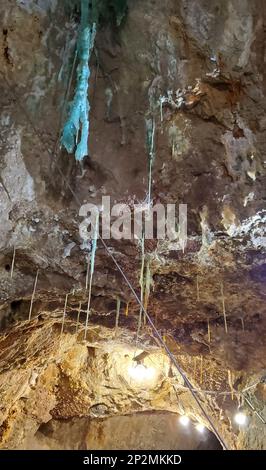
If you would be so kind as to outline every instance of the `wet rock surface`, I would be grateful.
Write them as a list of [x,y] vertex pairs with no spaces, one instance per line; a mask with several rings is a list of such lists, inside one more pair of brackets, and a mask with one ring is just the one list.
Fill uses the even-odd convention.
[[[78,17],[55,0],[21,2],[10,0],[1,3],[0,64],[1,103],[0,142],[0,314],[2,322],[2,341],[11,340],[10,344],[2,343],[1,355],[4,371],[17,356],[9,372],[10,378],[2,403],[2,445],[8,447],[22,445],[29,429],[35,429],[53,417],[59,419],[88,416],[86,388],[80,390],[80,403],[64,396],[70,393],[66,367],[64,380],[57,361],[48,363],[60,335],[60,319],[55,325],[48,315],[62,314],[66,294],[70,291],[67,313],[68,320],[75,322],[78,306],[82,303],[81,323],[85,320],[87,301],[86,283],[87,254],[79,235],[79,206],[86,201],[101,205],[102,195],[110,195],[113,202],[142,203],[147,195],[148,169],[148,151],[146,143],[146,124],[153,117],[156,124],[152,194],[154,202],[188,204],[188,243],[184,254],[174,243],[146,241],[145,252],[150,264],[152,283],[148,311],[189,377],[197,387],[218,392],[228,391],[230,395],[205,396],[203,400],[215,420],[224,415],[221,433],[233,447],[265,448],[264,425],[251,410],[249,431],[237,433],[231,419],[237,406],[236,392],[233,401],[230,394],[231,386],[237,391],[261,381],[265,373],[265,160],[266,123],[265,116],[265,5],[260,0],[192,1],[129,1],[128,15],[120,28],[108,26],[98,31],[91,61],[91,119],[89,153],[82,168],[59,147],[59,130],[65,115],[64,101],[67,93],[70,97],[75,83],[69,83],[78,27]],[[131,343],[137,331],[139,308],[109,256],[99,241],[97,252],[91,302],[91,327],[99,329],[108,344],[114,332],[117,295],[121,300],[120,329]],[[135,242],[109,240],[108,244],[138,293],[141,258],[140,246]],[[23,388],[28,384],[33,366],[39,359],[43,361],[42,378],[48,386],[44,412],[36,391],[30,393],[32,403],[19,392],[10,404],[7,397],[13,395],[12,380]],[[259,387],[266,387],[262,383],[248,392],[251,402],[265,419],[265,397]],[[70,332],[70,349],[88,359],[87,347]],[[125,414],[123,406],[116,408],[126,393],[120,382],[116,406],[109,402],[107,414]],[[45,345],[30,356],[23,346],[23,336],[33,344],[42,337]],[[164,102],[161,119],[160,98],[178,90],[180,104]],[[26,325],[37,269],[38,281],[32,313],[33,323]],[[180,412],[168,397],[160,403],[171,411]],[[156,409],[149,394],[145,409]],[[189,397],[184,404],[199,416]],[[141,332],[144,340],[149,337],[150,329],[147,325]],[[12,419],[20,433],[15,439],[12,433]],[[48,330],[54,339],[49,347]],[[45,322],[36,318],[45,312]],[[131,398],[125,399],[133,412]],[[11,265],[15,249],[14,271]],[[127,301],[130,311],[125,315]]]

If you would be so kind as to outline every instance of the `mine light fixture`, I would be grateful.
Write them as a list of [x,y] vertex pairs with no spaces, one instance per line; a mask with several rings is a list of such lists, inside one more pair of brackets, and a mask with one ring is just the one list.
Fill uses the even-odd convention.
[[234,421],[240,426],[245,426],[247,424],[247,420],[248,420],[247,416],[244,412],[242,408],[239,408],[237,412],[234,417]]
[[179,421],[182,425],[183,426],[187,427],[188,426],[190,422],[190,418],[186,415],[182,415],[181,417],[180,415]]

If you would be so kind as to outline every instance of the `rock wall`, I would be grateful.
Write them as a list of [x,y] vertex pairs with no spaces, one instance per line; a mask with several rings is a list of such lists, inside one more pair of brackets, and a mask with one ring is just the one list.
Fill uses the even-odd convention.
[[[237,404],[236,395],[248,386],[259,383],[248,392],[251,402],[265,419],[265,295],[265,130],[265,29],[266,7],[261,0],[188,1],[130,0],[127,16],[120,28],[105,26],[98,31],[91,63],[91,124],[89,153],[82,168],[59,147],[59,132],[66,113],[65,101],[73,94],[74,81],[70,82],[78,25],[78,13],[57,0],[12,0],[1,2],[0,63],[1,104],[0,141],[0,311],[3,327],[27,319],[36,271],[39,275],[32,315],[63,309],[66,293],[70,292],[67,316],[74,319],[80,302],[84,321],[87,302],[85,287],[87,253],[78,232],[80,203],[87,202],[100,204],[102,195],[110,195],[113,202],[143,202],[147,194],[148,154],[146,143],[147,123],[153,118],[156,124],[152,195],[155,202],[188,204],[188,244],[184,254],[172,243],[146,241],[145,251],[150,263],[153,286],[149,301],[149,312],[190,378],[201,388],[230,394],[217,396],[210,406],[215,420],[222,414],[229,430]],[[138,307],[103,247],[98,245],[92,295],[92,325],[113,331],[117,295],[122,300],[122,309],[130,301],[129,315],[120,317],[120,326],[126,335],[135,335],[138,319]],[[117,242],[110,239],[109,245],[135,288],[139,293],[140,249],[134,241]],[[231,446],[265,448],[264,425],[252,411],[249,429],[236,438],[237,430],[232,429],[232,436],[222,429]],[[180,106],[166,101],[161,114],[159,98],[178,91]],[[144,341],[150,330],[142,329],[140,341]],[[23,398],[19,396],[18,402],[11,405],[21,409]],[[9,407],[3,402],[5,421]],[[20,368],[28,375],[27,363]],[[11,266],[15,248],[14,272]],[[224,311],[227,318],[227,332],[224,323]],[[21,345],[16,355],[21,356]]]
[[107,450],[113,449],[124,450],[132,449],[137,450],[167,450],[171,449],[196,450],[206,450],[219,449],[220,447],[213,436],[208,433],[201,435],[195,430],[182,428],[178,423],[177,415],[166,413],[157,413],[152,412],[127,416],[118,416],[101,420],[96,420],[78,419],[67,422],[57,421],[51,421],[44,426],[42,426],[33,438],[27,442],[27,448],[31,449],[42,450],[58,449]]

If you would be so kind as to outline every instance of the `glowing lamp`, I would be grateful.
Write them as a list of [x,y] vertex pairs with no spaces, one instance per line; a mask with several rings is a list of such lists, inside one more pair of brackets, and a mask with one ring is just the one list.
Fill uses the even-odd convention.
[[243,426],[247,424],[247,417],[245,413],[241,411],[239,411],[235,414],[234,419],[234,420],[239,426]]
[[188,416],[184,415],[183,415],[179,418],[179,422],[184,426],[188,426],[188,425],[190,422],[190,420]]
[[141,364],[136,364],[138,365],[130,366],[128,369],[128,373],[131,378],[137,381],[151,380],[154,376],[155,374],[155,370],[151,367],[146,367],[145,365]]
[[205,426],[203,424],[199,423],[196,425],[196,429],[199,433],[203,433],[205,430]]

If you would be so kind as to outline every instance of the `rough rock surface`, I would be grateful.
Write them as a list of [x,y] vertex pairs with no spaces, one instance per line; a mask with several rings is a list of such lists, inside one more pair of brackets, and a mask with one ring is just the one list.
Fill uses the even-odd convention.
[[[57,314],[47,315],[43,314],[30,323],[26,321],[12,328],[1,338],[1,371],[0,386],[2,401],[0,418],[1,422],[1,448],[24,448],[43,444],[41,439],[38,445],[38,431],[48,433],[55,442],[48,443],[51,447],[69,445],[61,442],[55,430],[60,428],[60,422],[73,419],[73,427],[70,421],[69,430],[75,432],[75,418],[79,417],[94,418],[89,427],[88,436],[89,442],[96,446],[107,445],[106,437],[97,443],[97,434],[92,430],[98,428],[97,420],[112,416],[138,414],[151,410],[162,413],[169,412],[180,413],[189,409],[191,418],[196,424],[199,418],[197,407],[191,401],[190,395],[182,380],[171,367],[168,357],[147,339],[137,351],[132,338],[121,329],[115,335],[101,327],[90,325],[87,341],[84,341],[84,328],[80,325],[77,332],[75,323],[68,321],[62,334],[58,334],[61,329],[61,319]],[[129,368],[135,355],[141,353],[143,347],[149,353],[145,361],[145,365],[154,369],[155,373],[148,381],[140,382],[129,374]],[[128,446],[133,439],[137,448],[141,447],[141,432],[138,440],[129,433],[128,437],[119,441],[116,445]],[[180,434],[180,445],[197,446],[196,431],[192,431],[190,440]],[[176,414],[169,425],[178,427]],[[153,445],[168,445],[156,439]],[[210,402],[210,408],[215,414],[215,404]],[[84,420],[80,433],[88,426]],[[225,421],[224,432],[230,437]],[[86,439],[79,444],[85,445]],[[135,416],[136,426],[138,420]]]
[[89,449],[102,450],[117,449],[158,450],[163,449],[167,450],[171,449],[198,450],[219,449],[219,446],[209,434],[200,435],[193,429],[185,429],[178,425],[177,418],[175,414],[161,412],[157,413],[140,413],[128,416],[117,416],[100,420],[95,419],[91,420],[85,418],[75,419],[67,421],[51,420],[45,425],[41,426],[35,436],[26,443],[26,448],[40,450],[58,449]]
[[[258,382],[246,393],[250,403],[265,421],[265,341],[266,323],[265,300],[265,157],[266,123],[265,33],[266,5],[259,0],[164,0],[130,0],[127,17],[120,28],[104,27],[97,33],[95,51],[91,63],[91,115],[90,154],[81,169],[72,157],[59,149],[58,136],[64,114],[64,101],[74,54],[78,18],[55,0],[5,0],[1,2],[0,65],[1,103],[0,142],[0,312],[3,330],[1,341],[2,392],[1,407],[2,447],[18,447],[43,423],[54,417],[60,419],[91,416],[88,410],[99,403],[98,397],[88,397],[86,380],[72,406],[72,388],[77,386],[84,360],[92,369],[100,358],[94,358],[90,346],[78,341],[73,331],[64,336],[62,353],[56,348],[61,326],[48,316],[63,309],[66,293],[71,292],[66,317],[74,321],[81,300],[84,320],[87,301],[85,286],[87,253],[79,236],[79,207],[84,201],[100,204],[103,194],[118,202],[143,202],[147,193],[148,152],[146,145],[146,122],[153,117],[156,123],[154,168],[152,193],[154,201],[188,204],[188,244],[184,254],[172,243],[146,241],[145,251],[150,263],[153,284],[148,311],[195,386],[229,395],[205,395],[202,399],[229,446],[241,448],[265,448],[265,425],[251,409],[249,427],[241,432],[233,426],[232,418],[237,406],[237,393]],[[119,349],[120,340],[113,338],[117,295],[121,299],[122,311],[129,300],[129,316],[121,315],[119,324],[124,341],[132,343],[137,327],[139,309],[115,266],[99,242],[93,282],[91,328],[97,328],[103,341]],[[178,413],[184,405],[197,420],[201,416],[190,396],[172,398],[170,390],[154,405],[153,389],[143,397],[118,381],[116,390],[110,389],[107,402],[108,415],[125,414],[139,406],[144,410],[167,409]],[[109,240],[108,244],[139,294],[140,248],[136,242]],[[161,123],[159,97],[181,89],[182,105],[179,109],[165,104]],[[37,269],[39,273],[32,317],[46,312],[44,319],[27,324],[31,296]],[[142,329],[140,341],[152,350],[157,343],[149,340],[149,326]],[[39,370],[37,384],[31,385],[33,369]],[[101,388],[106,378],[103,371],[97,382]],[[228,332],[225,331],[223,308],[226,312]],[[16,251],[12,279],[11,274],[14,247]]]

